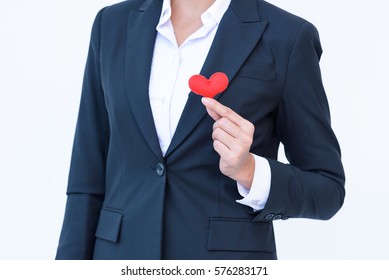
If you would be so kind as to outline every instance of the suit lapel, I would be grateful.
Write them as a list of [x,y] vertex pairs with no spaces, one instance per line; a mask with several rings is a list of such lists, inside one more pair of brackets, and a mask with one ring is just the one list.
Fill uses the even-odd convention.
[[158,159],[162,156],[152,114],[149,98],[148,90],[152,59],[156,35],[156,27],[158,23],[161,11],[162,1],[147,0],[149,1],[140,1],[141,5],[139,9],[130,11],[127,30],[127,34],[125,66],[126,82],[126,91],[129,103],[140,130],[151,149]]
[[[262,21],[259,16],[256,0],[232,0],[229,8],[226,12],[221,22],[218,30],[201,72],[205,77],[209,77],[216,72],[225,72],[231,82],[237,72],[258,42],[267,25],[267,21]],[[206,110],[200,101],[201,97],[191,92],[182,114],[177,128],[165,157],[168,157],[191,133],[206,114]],[[217,99],[222,95],[220,94]]]

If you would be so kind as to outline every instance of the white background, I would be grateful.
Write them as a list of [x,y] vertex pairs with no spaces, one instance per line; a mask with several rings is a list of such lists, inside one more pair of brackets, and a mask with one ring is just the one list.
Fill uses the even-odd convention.
[[[66,186],[73,138],[79,102],[82,78],[93,19],[100,8],[120,1],[96,0],[26,0],[12,1],[0,0],[0,219],[0,259],[54,259],[64,211]],[[321,64],[323,77],[331,109],[333,126],[342,148],[344,164],[347,176],[345,205],[331,221],[296,220],[280,221],[275,222],[279,259],[389,259],[389,187],[388,178],[389,136],[388,127],[389,34],[387,28],[389,23],[385,0],[357,0],[326,1],[322,0],[272,0],[271,2],[312,22],[319,30],[324,51]]]

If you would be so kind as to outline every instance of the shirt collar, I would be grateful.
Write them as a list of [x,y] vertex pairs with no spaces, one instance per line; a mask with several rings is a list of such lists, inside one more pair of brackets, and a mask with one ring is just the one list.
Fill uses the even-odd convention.
[[[218,25],[220,22],[224,14],[228,8],[230,4],[231,0],[215,0],[215,2],[201,15],[201,19],[205,27],[206,26],[210,25],[210,22],[214,22],[212,25],[216,23]],[[165,23],[170,20],[171,14],[171,5],[170,0],[163,0],[163,2],[160,19],[157,28]]]
[[218,24],[220,24],[220,22],[230,4],[231,0],[215,0],[215,1],[201,16],[201,18],[203,22],[203,24],[206,24],[206,18],[211,18]]

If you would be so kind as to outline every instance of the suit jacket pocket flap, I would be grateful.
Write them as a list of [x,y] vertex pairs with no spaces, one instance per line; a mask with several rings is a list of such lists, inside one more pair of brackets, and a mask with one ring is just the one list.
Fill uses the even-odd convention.
[[249,219],[234,219],[212,218],[210,221],[209,235],[208,240],[208,250],[239,251],[251,251],[276,252],[273,228],[271,223],[254,222]]
[[276,72],[273,70],[247,66],[243,66],[239,71],[237,75],[238,77],[265,81],[272,82],[275,80],[276,76]]
[[118,240],[121,226],[122,218],[123,214],[119,212],[106,209],[102,209],[100,215],[98,224],[97,229],[95,235],[96,237],[107,240],[113,242],[117,242]]

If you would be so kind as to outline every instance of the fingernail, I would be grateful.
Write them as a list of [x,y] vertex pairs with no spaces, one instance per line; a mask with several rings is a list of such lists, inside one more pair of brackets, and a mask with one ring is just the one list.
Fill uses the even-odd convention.
[[203,97],[201,100],[204,105],[208,105],[211,104],[211,100],[209,98]]

